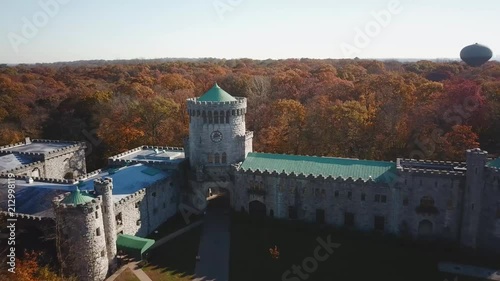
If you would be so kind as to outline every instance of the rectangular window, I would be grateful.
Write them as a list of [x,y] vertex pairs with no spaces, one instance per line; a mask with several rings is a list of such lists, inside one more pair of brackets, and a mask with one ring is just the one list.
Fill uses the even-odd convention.
[[98,219],[99,217],[97,210],[95,213],[95,218]]
[[136,225],[139,226],[141,225],[141,220],[140,219],[136,221]]
[[96,236],[100,236],[101,235],[101,231],[100,228],[97,228],[96,231]]
[[386,195],[381,195],[381,201],[382,203],[386,203],[387,199]]
[[115,218],[117,226],[119,226],[123,225],[122,217],[122,213],[121,212],[119,213],[115,216]]
[[347,195],[348,199],[351,200],[352,200],[352,193],[350,190]]
[[408,198],[404,198],[403,200],[403,204],[404,206],[408,206],[409,204],[409,199]]
[[345,212],[344,217],[344,226],[349,227],[354,227],[355,225],[355,218],[354,214],[349,212]]
[[105,250],[102,250],[101,253],[101,257],[104,257],[105,255]]
[[374,221],[374,229],[378,231],[384,231],[385,225],[385,217],[381,216],[375,216]]
[[164,210],[166,207],[166,203],[163,203],[163,206],[162,206]]
[[365,201],[366,199],[366,195],[367,194],[363,193],[361,195],[361,201]]
[[339,191],[335,191],[334,193],[334,197],[337,198],[339,197]]
[[325,222],[325,213],[324,209],[317,209],[316,212],[316,222],[320,224],[324,224]]
[[296,219],[298,218],[297,209],[294,207],[290,206],[288,211],[289,213],[289,219]]

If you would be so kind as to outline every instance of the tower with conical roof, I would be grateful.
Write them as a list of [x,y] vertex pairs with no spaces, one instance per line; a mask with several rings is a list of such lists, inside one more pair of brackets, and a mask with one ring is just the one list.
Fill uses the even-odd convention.
[[252,145],[253,133],[246,130],[245,117],[247,106],[247,102],[246,98],[240,97],[233,97],[216,84],[201,97],[188,99],[187,102],[188,113],[190,117],[189,138],[186,144],[186,155],[189,159],[192,170],[196,171],[196,177],[198,182],[204,182],[202,189],[208,196],[212,191],[216,192],[218,188],[225,185],[223,182],[229,181],[229,174],[231,165],[241,162],[245,159],[247,154],[252,151]]
[[100,281],[105,279],[108,271],[108,261],[101,207],[101,201],[100,197],[96,197],[92,194],[79,190],[77,186],[74,191],[65,194],[55,198],[53,202],[56,222],[56,248],[62,271],[65,276],[75,276],[82,281]]

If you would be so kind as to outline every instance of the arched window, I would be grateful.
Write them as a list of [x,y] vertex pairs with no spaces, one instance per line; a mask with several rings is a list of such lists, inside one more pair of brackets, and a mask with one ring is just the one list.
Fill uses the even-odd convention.
[[200,114],[200,110],[197,110],[197,115],[199,118]]
[[220,164],[220,155],[217,153],[215,153],[215,164]]
[[214,162],[213,155],[214,154],[209,153],[208,156],[208,163],[211,164]]
[[221,162],[224,164],[228,163],[227,162],[227,155],[224,151],[222,154],[222,158]]
[[208,111],[208,123],[211,124],[213,123],[212,112],[210,111]]
[[233,108],[232,112],[232,116],[235,116],[235,110]]
[[225,123],[224,118],[224,111],[220,111],[220,116],[219,114],[220,118],[220,124],[224,124]]
[[206,113],[204,110],[202,113],[203,123],[206,124],[207,122],[207,118]]
[[230,110],[226,111],[226,124],[230,123],[229,122],[230,111],[228,111]]
[[214,124],[218,124],[219,122],[219,115],[218,111],[214,111]]

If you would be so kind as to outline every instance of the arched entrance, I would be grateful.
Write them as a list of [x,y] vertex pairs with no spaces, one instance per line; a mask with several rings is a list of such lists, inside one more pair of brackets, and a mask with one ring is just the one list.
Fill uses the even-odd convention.
[[250,215],[255,216],[266,216],[266,205],[263,203],[257,200],[256,200],[249,202],[249,211]]
[[421,237],[428,237],[432,235],[433,233],[433,225],[431,221],[427,220],[421,220],[418,227],[418,235]]

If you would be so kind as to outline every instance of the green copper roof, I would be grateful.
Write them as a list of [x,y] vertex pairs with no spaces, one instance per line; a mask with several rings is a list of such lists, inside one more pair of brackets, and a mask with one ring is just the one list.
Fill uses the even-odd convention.
[[82,193],[77,187],[75,191],[73,191],[65,198],[61,201],[61,203],[78,205],[83,204],[90,202],[95,198],[91,196],[86,192]]
[[489,162],[488,164],[487,162],[487,166],[494,168],[500,168],[500,158],[498,158],[494,160]]
[[217,85],[216,83],[212,88],[199,98],[198,97],[198,101],[215,102],[221,102],[236,101],[236,99]]
[[247,157],[240,167],[246,171],[246,169],[274,172],[272,171],[291,173],[317,176],[321,175],[325,177],[331,176],[335,178],[340,177],[345,179],[350,177],[355,180],[359,179],[368,180],[371,178],[375,181],[389,183],[395,179],[396,175],[396,164],[391,162],[376,161],[326,157],[305,156],[258,153],[249,153]]
[[123,251],[132,255],[136,257],[141,257],[142,259],[142,254],[154,244],[156,240],[143,238],[135,236],[123,234],[119,234],[116,242],[118,250],[123,250]]

